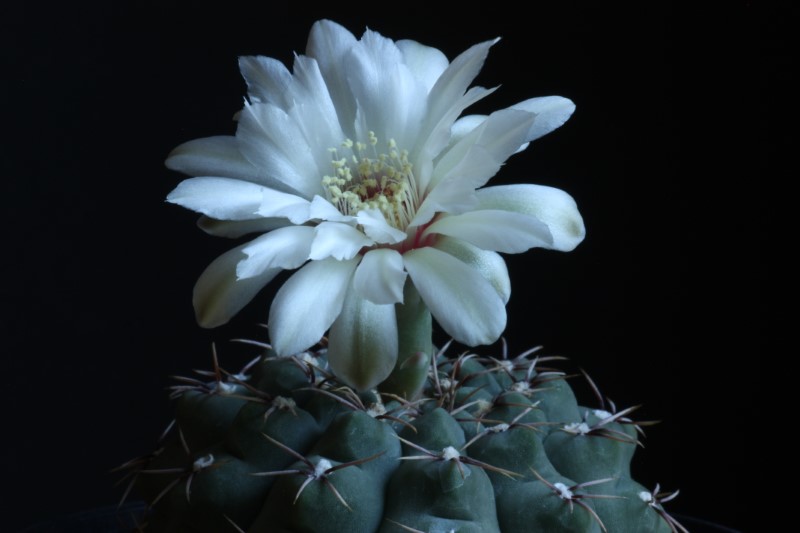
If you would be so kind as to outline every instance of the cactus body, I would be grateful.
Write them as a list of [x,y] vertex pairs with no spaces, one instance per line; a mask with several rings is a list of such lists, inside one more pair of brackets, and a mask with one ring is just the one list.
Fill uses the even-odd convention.
[[145,525],[146,531],[209,533],[244,531],[250,533],[293,532],[424,533],[475,532],[664,532],[685,530],[662,509],[660,495],[648,492],[630,477],[630,463],[638,442],[637,427],[627,416],[630,410],[614,413],[579,406],[563,372],[542,366],[551,358],[534,359],[524,355],[511,360],[462,356],[456,360],[440,355],[430,367],[421,397],[409,399],[400,396],[394,383],[387,387],[391,392],[372,391],[357,393],[338,382],[326,367],[325,350],[281,359],[267,354],[235,377],[216,369],[217,380],[176,387],[177,407],[174,428],[150,459],[134,463],[136,489],[153,507]]

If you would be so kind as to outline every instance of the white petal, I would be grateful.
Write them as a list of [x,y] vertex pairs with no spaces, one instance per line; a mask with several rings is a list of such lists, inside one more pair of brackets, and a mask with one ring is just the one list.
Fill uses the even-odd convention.
[[[263,173],[306,198],[322,193],[322,174],[312,149],[310,150],[304,135],[295,118],[279,107],[269,103],[245,103],[240,115],[236,136],[241,151],[245,158],[260,169]],[[321,150],[326,150],[327,146],[321,146]]]
[[359,225],[361,225],[365,233],[373,240],[378,243],[386,243],[395,244],[403,241],[407,237],[406,233],[390,225],[386,220],[382,212],[376,208],[372,208],[359,211],[356,218]]
[[245,245],[233,249],[220,256],[211,263],[200,276],[194,288],[193,302],[198,323],[203,327],[212,328],[225,324],[248,303],[254,298],[256,294],[280,272],[279,268],[265,270],[260,275],[244,280],[237,280],[236,272],[237,264],[246,257],[243,251]]
[[372,389],[387,378],[394,368],[398,354],[398,339],[397,324],[394,305],[377,305],[359,296],[352,290],[346,297],[341,313],[331,326],[327,356],[331,368],[337,377],[358,391],[362,391]]
[[[436,165],[435,176],[431,183],[431,187],[435,187],[438,182],[451,179],[468,182],[473,189],[483,186],[494,174],[503,162],[518,149],[524,140],[536,116],[523,111],[506,109],[493,113],[448,150]],[[486,157],[482,152],[477,155],[470,153],[479,147],[490,156],[494,164],[494,172],[487,176],[484,171],[469,171],[475,159]]]
[[[319,172],[333,174],[331,155],[327,149],[339,146],[344,140],[346,136],[341,127],[335,106],[316,60],[305,56],[297,56],[293,67],[294,77],[287,94],[292,100],[292,105],[287,108],[287,113],[297,126],[302,136],[305,149],[310,151],[308,155],[314,159]],[[322,178],[322,174],[315,177],[319,183]]]
[[239,220],[233,221],[219,220],[203,215],[197,222],[198,227],[205,232],[211,235],[230,238],[237,238],[250,233],[262,233],[290,225],[290,221],[285,218],[259,218],[251,220]]
[[370,246],[375,243],[357,229],[347,224],[327,221],[321,223],[314,228],[315,234],[310,253],[310,259],[317,260],[332,257],[338,260],[349,260],[356,256],[363,247]]
[[418,141],[412,153],[416,155],[413,161],[419,191],[428,191],[430,187],[430,182],[432,178],[434,160],[443,152],[450,142],[452,127],[459,115],[465,108],[492,93],[495,89],[487,89],[480,87],[474,87],[469,89],[465,95],[453,104],[451,108],[435,122],[431,119],[427,120],[418,137]]
[[457,57],[446,69],[438,79],[431,91],[429,102],[429,112],[431,117],[437,120],[446,114],[449,108],[464,95],[467,89],[482,67],[489,50],[499,39],[495,39],[474,45]]
[[[575,110],[575,105],[571,100],[557,96],[533,98],[516,104],[509,108],[533,113],[535,117],[525,137],[525,141],[515,152],[519,152],[527,148],[530,142],[563,125]],[[452,125],[450,145],[452,145],[472,131],[487,119],[487,115],[468,115],[460,118]]]
[[571,100],[558,96],[550,96],[546,97],[539,97],[530,99],[511,106],[512,109],[517,109],[527,111],[537,115],[526,137],[526,141],[532,141],[556,129],[565,123],[575,110],[575,105]]
[[411,225],[421,225],[430,221],[436,212],[459,213],[475,207],[474,191],[485,184],[500,168],[505,159],[515,152],[523,141],[534,118],[532,114],[523,111],[506,109],[494,113],[467,134],[459,141],[449,148],[437,163],[429,186],[430,192],[418,210]]
[[166,159],[165,164],[169,169],[193,176],[220,176],[257,182],[266,185],[271,185],[270,181],[259,168],[250,163],[240,151],[236,138],[232,136],[216,136],[193,140],[182,144],[175,148]]
[[403,302],[403,289],[407,275],[404,270],[402,257],[400,253],[391,249],[375,249],[366,253],[354,275],[353,286],[355,291],[362,297],[376,304],[391,304]]
[[309,216],[310,202],[298,196],[266,188],[262,188],[261,193],[261,202],[256,213],[263,217],[281,217],[288,218],[293,224],[301,224],[309,220]]
[[341,311],[345,295],[358,262],[358,258],[347,261],[339,261],[332,259],[310,262],[298,271],[286,281],[276,295],[270,308],[269,326],[272,345],[279,356],[287,356],[303,351],[319,341]]
[[553,240],[547,225],[534,216],[515,212],[499,210],[478,210],[464,213],[459,215],[445,216],[438,219],[426,229],[424,236],[437,233],[457,238],[475,245],[482,249],[508,253],[520,253],[534,247],[540,247],[551,248]]
[[318,195],[317,195],[312,199],[309,211],[309,215],[310,219],[323,220],[339,222],[345,222],[354,225],[356,222],[355,217],[347,215],[343,215],[336,207],[327,200]]
[[252,101],[273,103],[280,105],[284,103],[283,94],[291,81],[292,75],[280,61],[272,58],[261,56],[241,56],[239,60],[239,67],[248,87],[248,93]]
[[[488,118],[488,115],[468,115],[460,118],[454,123],[451,132],[450,146],[455,144],[480,125]],[[529,146],[530,142],[524,142],[514,153],[520,152],[524,150]]]
[[[337,111],[340,123],[345,128],[352,127],[355,117],[355,99],[349,88],[347,80],[347,68],[343,68],[345,56],[357,41],[353,34],[340,25],[329,20],[320,20],[312,26],[307,44],[306,55],[317,60],[319,67]],[[347,134],[352,135],[352,131]]]
[[561,251],[571,251],[585,238],[585,229],[582,217],[573,198],[565,192],[556,188],[531,184],[516,184],[490,187],[477,191],[477,196],[483,209],[501,209],[534,216],[548,226],[553,239],[552,245],[547,247]]
[[309,226],[289,226],[272,231],[255,239],[246,245],[243,250],[247,257],[237,264],[236,272],[238,279],[246,279],[260,275],[265,270],[274,268],[285,269],[294,269],[299,267],[308,259],[314,234],[314,228]]
[[488,117],[488,115],[467,115],[459,118],[451,127],[451,135],[450,144],[453,145],[459,141],[472,131],[483,123]]
[[167,201],[193,210],[216,219],[227,220],[251,220],[258,217],[258,213],[263,197],[265,187],[254,183],[237,179],[210,177],[200,177],[183,180],[167,197]]
[[427,92],[429,92],[438,79],[446,69],[449,64],[447,57],[438,49],[424,45],[412,40],[401,40],[396,42],[397,47],[401,50],[405,62],[416,78],[422,82]]
[[[418,142],[413,152],[418,153],[423,161],[432,159],[448,144],[451,126],[465,108],[493,91],[478,87],[467,89],[481,68],[490,48],[497,40],[476,44],[461,54],[447,67],[430,91],[428,99],[428,109],[418,136]],[[426,173],[428,169],[419,168],[420,175],[421,191],[426,188],[428,177]]]
[[405,267],[420,295],[434,317],[449,335],[453,336],[457,341],[470,346],[489,344],[497,340],[506,326],[506,313],[504,303],[493,286],[477,271],[449,254],[429,247],[409,251],[403,255]]
[[410,226],[421,226],[431,221],[436,213],[461,213],[475,208],[478,204],[473,183],[480,180],[460,179],[462,177],[466,178],[491,175],[495,174],[501,165],[496,161],[487,150],[479,146],[473,146],[469,153],[469,157],[465,157],[457,166],[449,170],[449,177],[439,181],[420,206],[411,222]]
[[465,263],[478,272],[494,287],[504,304],[508,303],[511,292],[511,284],[506,264],[504,260],[498,253],[482,249],[463,241],[441,235],[437,240],[434,247],[450,254]]
[[408,149],[415,142],[425,107],[419,103],[424,102],[427,92],[421,83],[416,80],[410,70],[402,61],[402,55],[395,43],[374,32],[368,30],[357,44],[353,46],[346,58],[348,83],[357,103],[355,127],[356,140],[366,142],[369,132],[373,131],[378,139],[380,149],[385,148],[390,139],[394,139],[400,148]]

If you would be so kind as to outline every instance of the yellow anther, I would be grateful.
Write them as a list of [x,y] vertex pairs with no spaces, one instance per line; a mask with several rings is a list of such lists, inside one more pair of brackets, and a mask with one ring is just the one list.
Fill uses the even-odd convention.
[[371,153],[375,157],[369,157],[366,152],[367,144],[347,139],[341,145],[352,150],[351,156],[339,158],[335,149],[331,149],[333,174],[323,176],[321,182],[327,193],[327,197],[343,214],[353,215],[364,209],[379,209],[388,223],[399,229],[404,230],[413,218],[419,200],[417,194],[412,167],[406,150],[398,151],[396,142],[391,138],[388,143],[389,148],[388,153],[377,154],[374,148],[378,142],[378,137],[371,130],[368,134],[368,144],[372,146]]

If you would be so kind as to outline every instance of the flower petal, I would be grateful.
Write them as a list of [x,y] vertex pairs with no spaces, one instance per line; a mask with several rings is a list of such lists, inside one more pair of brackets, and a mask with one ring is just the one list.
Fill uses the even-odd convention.
[[347,69],[341,67],[344,63],[344,57],[357,42],[355,36],[342,26],[329,20],[320,20],[312,26],[306,48],[306,55],[317,60],[320,70],[328,88],[331,98],[335,105],[340,123],[345,128],[351,127],[354,122],[356,105],[347,81]]
[[309,211],[309,218],[311,219],[324,220],[338,222],[345,222],[355,226],[356,221],[354,216],[344,215],[331,203],[317,194],[312,200]]
[[244,247],[243,251],[247,257],[239,262],[236,268],[237,279],[246,279],[258,276],[265,270],[274,268],[285,269],[294,269],[299,267],[308,259],[314,234],[314,228],[309,226],[288,226],[267,233],[253,240]]
[[494,287],[504,304],[508,303],[511,292],[511,284],[506,264],[503,258],[496,252],[481,249],[467,242],[445,236],[441,236],[436,242],[434,247],[457,258],[478,272]]
[[363,229],[365,234],[378,243],[386,243],[395,244],[403,241],[407,237],[406,233],[390,225],[386,220],[382,212],[378,209],[371,209],[360,210],[356,218],[358,223]]
[[401,254],[395,250],[383,248],[371,250],[365,254],[355,273],[353,281],[353,288],[360,296],[376,304],[391,304],[403,302],[403,289],[407,275],[403,267],[403,260]]
[[339,260],[349,260],[356,256],[363,247],[371,245],[375,242],[368,238],[360,231],[352,226],[342,223],[325,221],[314,227],[315,235],[310,252],[309,259],[318,260],[330,257]]
[[346,261],[340,261],[330,258],[325,260],[309,262],[286,281],[274,298],[269,315],[269,326],[272,345],[278,356],[288,356],[302,351],[317,343],[340,313],[354,271],[359,261],[359,257]]
[[421,83],[416,80],[410,70],[403,62],[402,54],[394,42],[375,32],[367,30],[359,42],[354,45],[346,57],[347,74],[350,90],[355,97],[357,106],[355,125],[355,139],[366,143],[370,130],[378,137],[379,147],[383,148],[392,138],[399,146],[407,149],[415,142],[425,108],[419,104],[428,94]]
[[[455,179],[468,182],[473,189],[483,186],[496,172],[504,161],[517,150],[524,141],[535,119],[534,115],[528,112],[510,109],[505,109],[493,113],[446,152],[436,166],[435,175],[430,187],[435,187],[438,182],[450,179]],[[477,172],[469,172],[469,168],[477,158],[471,152],[477,147],[482,148],[492,158],[494,171],[486,176],[485,171]],[[477,157],[486,157],[482,153]]]
[[422,191],[426,189],[430,169],[423,165],[435,157],[447,146],[450,136],[451,126],[465,108],[491,93],[493,89],[478,87],[467,88],[480,70],[491,46],[497,42],[497,39],[475,45],[458,56],[441,75],[429,92],[427,111],[417,137],[417,143],[412,153],[419,154],[417,169]]
[[400,40],[395,43],[403,55],[404,61],[416,78],[422,82],[427,92],[429,92],[438,79],[450,64],[447,58],[439,49],[424,45],[412,40]]
[[495,288],[477,271],[449,254],[431,247],[426,247],[409,251],[403,255],[405,267],[420,295],[434,317],[449,335],[453,336],[457,341],[470,346],[489,344],[497,340],[506,326],[506,313],[504,303]]
[[475,245],[482,249],[508,253],[520,253],[534,247],[551,248],[553,240],[547,225],[534,216],[515,212],[499,210],[478,210],[455,215],[441,217],[428,227],[422,237],[437,233],[457,238]]
[[284,101],[283,96],[286,89],[290,84],[292,76],[283,63],[273,58],[261,56],[243,56],[239,58],[240,71],[247,84],[249,98],[255,102],[267,102],[281,105]]
[[[525,137],[525,141],[515,152],[520,152],[527,148],[530,142],[562,126],[575,110],[575,105],[571,100],[558,96],[550,96],[529,99],[514,105],[509,108],[528,112],[536,115]],[[452,145],[479,126],[488,117],[484,115],[468,115],[460,118],[452,125],[450,145]]]
[[251,220],[258,217],[258,212],[263,199],[263,193],[266,189],[262,186],[254,183],[237,179],[213,177],[198,177],[182,181],[167,197],[167,201],[198,212],[216,219],[227,220]]
[[562,251],[571,251],[585,238],[585,226],[574,199],[567,193],[559,189],[546,186],[530,184],[515,184],[489,187],[480,190],[476,193],[482,209],[500,209],[530,215],[540,220],[548,227],[552,237],[552,244],[545,247]]
[[[343,142],[346,136],[340,125],[336,108],[319,68],[318,61],[305,56],[297,56],[293,66],[294,77],[286,95],[293,101],[287,109],[288,115],[297,126],[303,137],[303,146],[318,148],[310,151],[308,155],[315,160],[316,168],[323,173],[333,173],[331,155],[328,149],[338,146]],[[316,175],[317,182],[322,179],[322,175]]]
[[351,387],[359,391],[372,389],[387,378],[394,368],[398,355],[398,332],[394,305],[377,305],[361,297],[353,290],[347,294],[341,313],[331,326],[328,349],[328,362],[335,375]]
[[279,182],[266,176],[263,171],[248,161],[240,151],[237,139],[232,136],[216,136],[189,141],[180,145],[173,150],[166,159],[165,164],[169,169],[193,176],[219,176],[255,182],[268,186],[273,186]]
[[281,268],[266,269],[257,276],[242,280],[237,280],[236,272],[237,264],[246,257],[243,251],[246,244],[228,251],[213,261],[200,276],[194,288],[193,300],[197,321],[202,327],[211,328],[225,324],[247,304],[254,298],[256,294],[280,272]]
[[[487,150],[479,146],[474,146],[470,149],[469,157],[465,157],[457,166],[450,170],[450,178],[438,181],[436,185],[419,207],[411,222],[410,226],[421,226],[430,222],[437,213],[461,213],[475,208],[478,204],[474,186],[469,179],[458,179],[462,176],[466,178],[481,176],[493,175],[501,166],[491,155]],[[463,168],[463,174],[459,173]]]
[[282,184],[284,190],[294,191],[306,198],[322,193],[321,176],[313,150],[309,150],[309,146],[297,121],[281,108],[269,103],[245,103],[240,115],[236,135],[242,155],[266,175]]
[[483,123],[488,117],[488,115],[467,115],[461,117],[456,121],[454,123],[451,128],[451,133],[450,144],[454,145],[472,131]]
[[[486,115],[469,115],[459,119],[453,126],[451,141],[451,145],[453,145],[471,131],[482,123],[487,117]],[[524,142],[514,153],[518,153],[523,151],[528,148],[531,142]]]
[[530,99],[511,106],[511,109],[518,109],[533,113],[536,117],[526,137],[526,141],[532,141],[556,129],[565,123],[575,110],[575,104],[570,100],[566,98],[558,96],[549,96],[545,97],[539,97]]
[[430,191],[425,200],[416,213],[411,225],[421,225],[430,221],[436,212],[457,213],[473,208],[476,203],[473,191],[485,184],[500,168],[505,160],[518,149],[529,129],[534,118],[533,114],[522,111],[506,109],[494,113],[467,134],[463,138],[448,149],[437,163],[428,186]]
[[199,228],[210,235],[231,238],[237,238],[250,233],[262,233],[290,225],[289,219],[276,217],[270,218],[259,218],[251,220],[240,220],[232,221],[215,219],[204,215],[199,218],[197,224]]
[[448,113],[449,109],[465,94],[469,86],[481,69],[490,49],[500,39],[495,39],[474,45],[454,59],[438,79],[430,92],[428,118],[437,122]]
[[262,188],[261,193],[261,204],[257,210],[257,214],[263,217],[278,217],[288,218],[293,224],[301,224],[309,220],[310,202],[298,196],[267,188]]

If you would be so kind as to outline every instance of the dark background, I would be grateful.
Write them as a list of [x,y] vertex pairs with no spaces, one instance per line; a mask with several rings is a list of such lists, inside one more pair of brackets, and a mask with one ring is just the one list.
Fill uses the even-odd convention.
[[570,255],[538,250],[507,258],[513,285],[507,337],[512,355],[538,343],[582,366],[620,407],[644,403],[636,418],[664,420],[650,431],[634,465],[637,480],[682,493],[669,509],[743,529],[750,518],[741,502],[752,489],[753,468],[745,462],[754,435],[743,422],[754,415],[758,386],[747,374],[759,359],[760,207],[759,171],[752,163],[746,121],[778,104],[755,94],[766,77],[784,74],[791,60],[775,37],[789,23],[780,9],[768,26],[750,4],[731,2],[725,10],[680,12],[666,5],[584,8],[573,2],[534,3],[530,17],[496,1],[475,10],[426,12],[425,7],[395,2],[315,10],[299,2],[282,4],[223,2],[212,8],[166,1],[54,9],[38,4],[2,9],[3,156],[0,160],[3,221],[0,348],[2,355],[2,483],[9,495],[0,500],[3,531],[62,514],[115,503],[121,494],[108,470],[129,458],[150,451],[171,414],[165,390],[170,376],[210,365],[210,342],[216,341],[224,363],[235,368],[253,353],[227,341],[234,336],[260,338],[274,284],[227,327],[208,332],[196,326],[191,305],[191,288],[203,268],[232,243],[205,235],[194,227],[195,215],[162,200],[182,178],[162,165],[167,153],[181,142],[204,136],[234,133],[233,113],[241,107],[244,91],[235,58],[256,53],[291,62],[293,52],[302,53],[313,20],[332,17],[358,35],[367,26],[393,39],[410,38],[440,48],[451,58],[476,42],[502,35],[477,83],[502,88],[477,107],[478,112],[498,109],[532,96],[556,94],[574,99],[578,110],[566,125],[511,160],[492,183],[531,182],[562,187],[576,198],[587,225],[587,240]]

